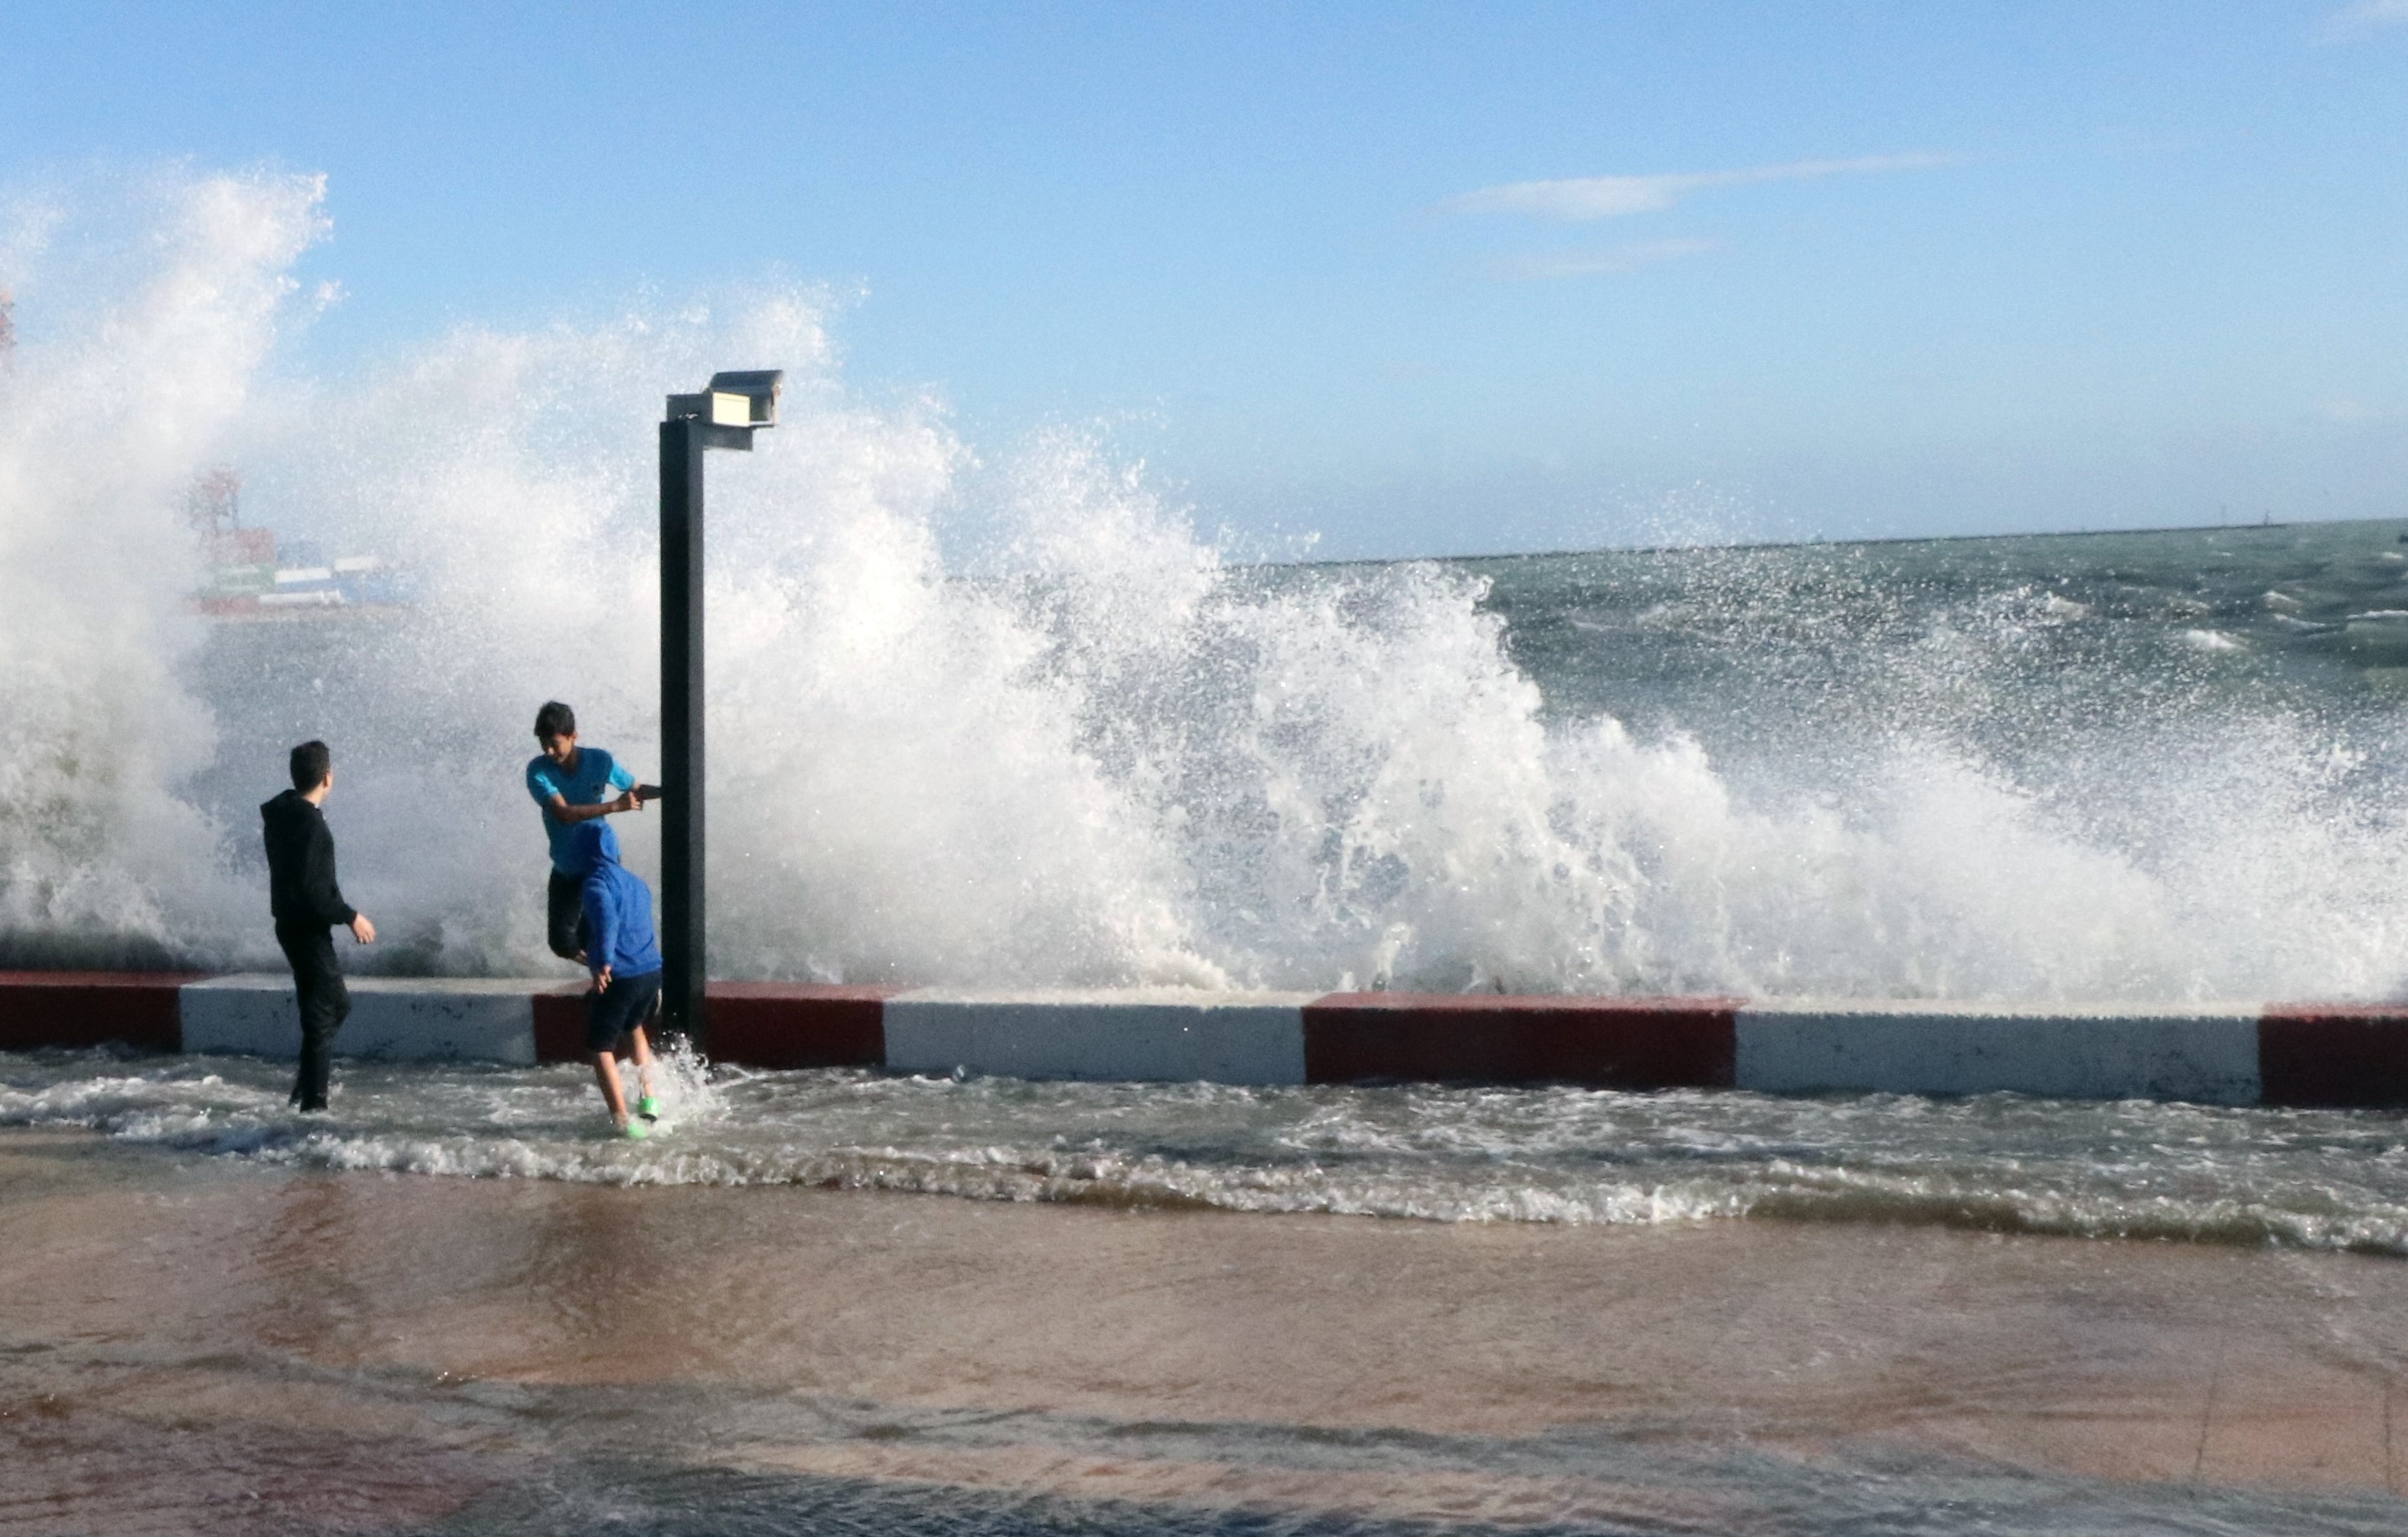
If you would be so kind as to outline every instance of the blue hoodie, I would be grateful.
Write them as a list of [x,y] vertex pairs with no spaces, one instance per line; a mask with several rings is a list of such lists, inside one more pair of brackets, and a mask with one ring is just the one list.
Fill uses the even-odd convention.
[[572,847],[583,878],[582,909],[589,929],[587,951],[589,970],[596,974],[607,964],[617,981],[661,970],[665,964],[652,927],[651,895],[646,883],[620,864],[620,847],[614,831],[601,819],[575,824]]

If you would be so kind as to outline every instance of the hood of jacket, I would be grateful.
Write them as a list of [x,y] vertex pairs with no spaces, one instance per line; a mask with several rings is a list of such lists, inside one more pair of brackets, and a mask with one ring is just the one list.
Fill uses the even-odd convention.
[[296,790],[288,789],[260,805],[264,824],[270,829],[290,826],[322,813]]
[[621,864],[621,849],[615,832],[604,820],[597,818],[576,825],[572,830],[571,848],[578,866],[575,873],[580,877],[589,876],[598,868]]

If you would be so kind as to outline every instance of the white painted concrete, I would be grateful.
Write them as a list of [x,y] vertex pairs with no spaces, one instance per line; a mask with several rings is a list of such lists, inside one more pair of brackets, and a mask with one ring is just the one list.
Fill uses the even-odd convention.
[[[478,1059],[525,1065],[536,1061],[531,997],[553,984],[531,979],[346,978],[352,1003],[351,1013],[334,1041],[337,1056],[410,1060]],[[240,1053],[292,1059],[299,1050],[298,1013],[289,973],[257,973],[224,976],[189,984],[179,994],[184,1049],[189,1052]]]
[[1999,1004],[1811,999],[1750,1005],[1737,1014],[1736,1086],[1770,1093],[1860,1090],[1943,1095],[2010,1091],[2068,1099],[2156,1099],[2225,1104],[2254,1104],[2260,1098],[2257,1005],[2018,1006]]
[[1205,994],[1182,990],[980,992],[927,989],[888,998],[883,1013],[886,1065],[890,1070],[943,1075],[955,1070],[1034,1079],[1205,1082],[1241,1085],[1291,1085],[1304,1083],[1303,1006],[1322,994],[1294,993]]

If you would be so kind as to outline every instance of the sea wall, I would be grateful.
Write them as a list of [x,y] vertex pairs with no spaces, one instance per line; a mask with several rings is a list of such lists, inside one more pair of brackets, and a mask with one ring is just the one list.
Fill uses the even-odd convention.
[[[1729,1088],[1781,1094],[1872,1091],[1948,1096],[2006,1091],[2055,1098],[2172,1099],[2233,1105],[2408,1106],[2408,1005],[2315,1004],[2020,1005],[1927,1001],[1129,991],[995,991],[734,983],[710,984],[711,1055],[720,1061],[760,1068],[867,1067],[906,1073],[1263,1085],[1423,1081],[1508,1085],[1563,1084],[1611,1089]],[[0,972],[0,1050],[120,1044],[136,1050],[294,1055],[299,1031],[290,981],[281,974],[22,972]],[[580,1056],[585,1005],[580,984],[543,980],[356,978],[351,984],[355,1008],[337,1043],[346,1055],[408,1060],[565,1061]]]

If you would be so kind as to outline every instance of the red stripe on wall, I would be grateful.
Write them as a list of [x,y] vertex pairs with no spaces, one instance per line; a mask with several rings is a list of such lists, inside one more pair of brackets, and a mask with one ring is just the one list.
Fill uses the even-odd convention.
[[884,1061],[882,1002],[901,988],[738,982],[708,984],[710,1055],[714,1060],[768,1069],[882,1066]]
[[1506,1084],[1555,1083],[1633,1091],[1683,1086],[1725,1087],[1735,1079],[1737,998],[1634,998],[1354,993],[1326,996],[1303,1009],[1307,1081],[1339,1083],[1377,1079]]
[[590,1011],[590,990],[565,983],[556,990],[534,994],[531,998],[536,1059],[540,1063],[584,1059],[588,1056],[583,1045]]
[[181,1049],[179,989],[206,972],[0,971],[0,1049],[25,1050],[45,1047],[84,1048],[114,1041],[146,1051],[173,1052]]
[[2408,1009],[2398,1005],[2306,1005],[2270,1006],[2259,1021],[2258,1037],[2261,1102],[2269,1105],[2344,1107],[2408,1106]]
[[[883,1066],[882,1000],[902,989],[783,983],[712,982],[707,987],[710,1057],[714,1061],[767,1069]],[[538,1061],[582,1060],[588,1056],[584,1042],[590,995],[583,991],[562,991],[534,997],[536,1049]]]

